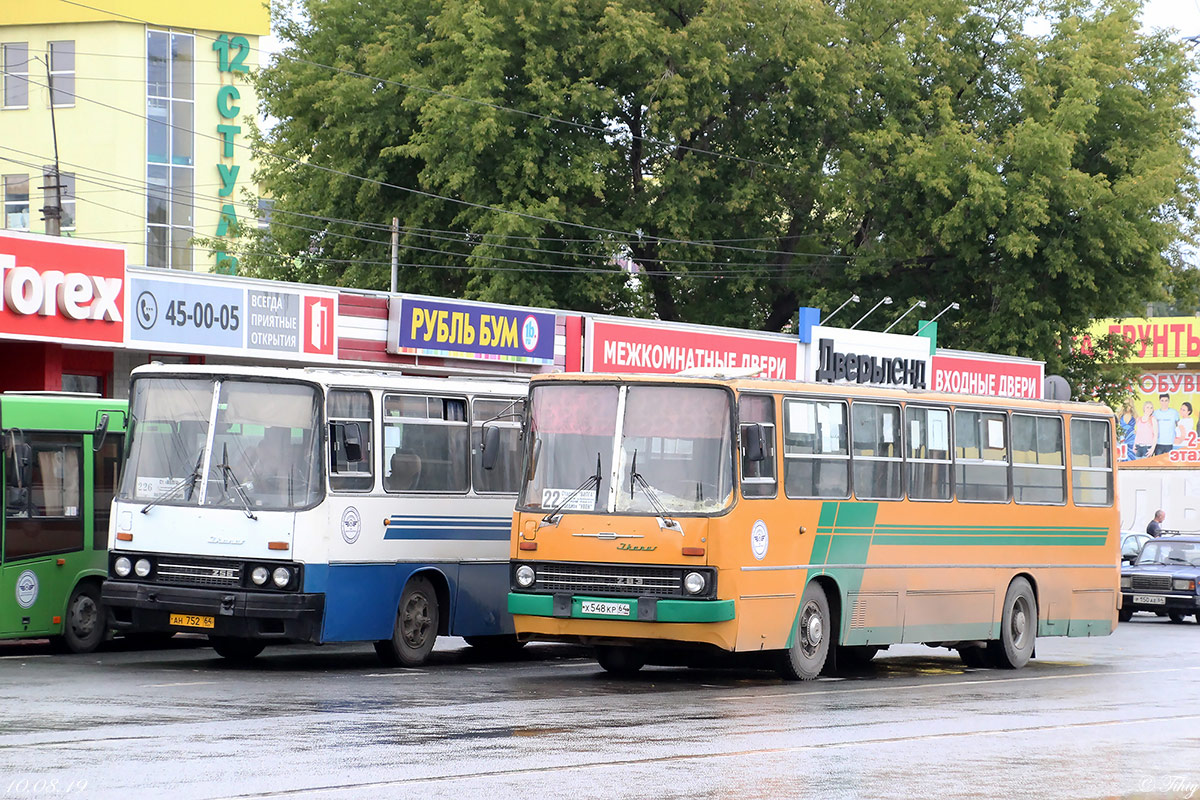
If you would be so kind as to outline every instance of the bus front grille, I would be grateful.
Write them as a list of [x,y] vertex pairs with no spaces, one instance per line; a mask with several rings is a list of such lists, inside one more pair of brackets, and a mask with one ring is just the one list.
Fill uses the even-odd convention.
[[624,596],[680,596],[684,594],[682,587],[682,572],[679,568],[592,564],[544,564],[537,567],[537,591],[552,593],[593,594]]
[[1172,580],[1170,575],[1145,575],[1133,574],[1131,582],[1131,588],[1137,590],[1144,590],[1167,591],[1171,589],[1171,582]]
[[241,586],[241,565],[236,563],[216,564],[179,560],[159,562],[156,574],[158,582],[185,585],[226,587],[235,588]]

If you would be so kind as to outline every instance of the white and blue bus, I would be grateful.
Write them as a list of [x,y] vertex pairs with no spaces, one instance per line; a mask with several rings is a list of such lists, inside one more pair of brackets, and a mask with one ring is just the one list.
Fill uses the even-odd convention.
[[[510,524],[520,469],[520,426],[527,382],[523,379],[440,378],[337,369],[149,365],[133,370],[125,469],[110,522],[109,575],[102,592],[114,629],[140,633],[205,632],[219,655],[234,659],[252,659],[269,643],[371,641],[387,664],[413,666],[426,660],[438,634],[461,636],[478,648],[517,646],[507,610]],[[484,470],[481,446],[486,423],[490,453]]]

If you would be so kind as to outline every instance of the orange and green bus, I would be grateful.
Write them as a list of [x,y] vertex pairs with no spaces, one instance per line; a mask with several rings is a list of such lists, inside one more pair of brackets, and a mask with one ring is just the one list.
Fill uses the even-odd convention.
[[1114,503],[1113,414],[1100,405],[951,395],[912,390],[789,382],[762,379],[553,375],[534,378],[526,411],[523,484],[514,516],[509,604],[520,639],[594,644],[602,668],[631,674],[647,663],[668,663],[684,649],[767,653],[786,679],[808,679],[851,662],[863,662],[894,643],[917,643],[955,649],[969,666],[1023,667],[1034,654],[1035,636],[1107,636],[1115,627],[1119,601],[1118,512]]
[[49,637],[56,649],[80,653],[93,651],[107,635],[107,621],[99,590],[107,571],[108,522],[122,456],[128,402],[89,396],[43,393],[0,393],[0,438],[3,446],[2,473],[4,490],[0,500],[0,639]]

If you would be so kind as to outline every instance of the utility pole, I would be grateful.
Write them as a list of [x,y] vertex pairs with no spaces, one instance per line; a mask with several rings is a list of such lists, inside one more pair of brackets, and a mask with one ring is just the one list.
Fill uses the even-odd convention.
[[46,234],[53,236],[61,236],[62,200],[62,188],[54,108],[53,81],[48,58],[42,60],[46,69],[47,83],[49,90],[50,109],[54,150],[54,164],[50,176],[52,183],[48,181],[42,186],[44,197],[50,189],[54,189],[54,204],[48,202],[41,210],[45,222]]
[[398,268],[398,218],[393,216],[391,230],[391,269],[390,292],[394,294],[397,290]]

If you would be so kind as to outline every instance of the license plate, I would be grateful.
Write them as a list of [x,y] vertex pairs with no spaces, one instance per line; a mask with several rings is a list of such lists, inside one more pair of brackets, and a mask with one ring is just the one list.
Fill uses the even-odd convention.
[[1165,605],[1166,601],[1165,597],[1161,595],[1133,595],[1132,602],[1136,604],[1153,605]]
[[627,617],[631,615],[631,604],[622,602],[581,601],[581,613],[586,614],[616,616],[625,616]]
[[174,626],[185,627],[210,629],[214,628],[214,618],[211,616],[203,616],[179,614],[170,614],[169,623]]

